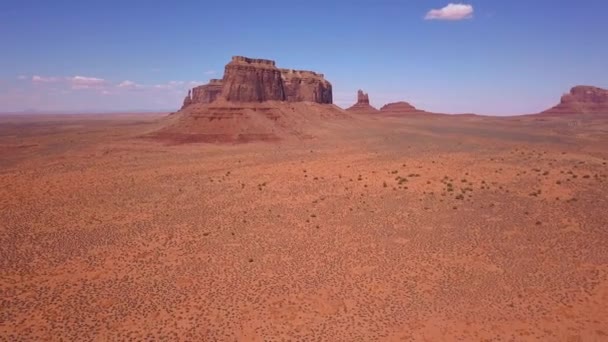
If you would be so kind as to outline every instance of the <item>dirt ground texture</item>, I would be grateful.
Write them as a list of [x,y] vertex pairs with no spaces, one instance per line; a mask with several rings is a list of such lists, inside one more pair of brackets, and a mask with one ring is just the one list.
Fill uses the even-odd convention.
[[414,116],[402,118],[358,118],[327,122],[307,139],[239,144],[170,143],[140,137],[159,128],[161,115],[0,116],[0,341],[78,340],[317,341],[608,341],[608,117],[587,116],[490,118],[470,116]]

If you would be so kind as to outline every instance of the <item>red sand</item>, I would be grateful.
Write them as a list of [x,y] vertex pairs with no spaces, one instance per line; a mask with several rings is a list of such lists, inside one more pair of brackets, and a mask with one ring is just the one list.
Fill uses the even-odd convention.
[[179,144],[140,137],[166,126],[168,118],[143,116],[0,117],[0,295],[0,340],[40,340],[351,341],[600,341],[608,339],[608,215],[608,150],[608,120],[589,116],[541,119],[426,116],[316,121],[302,132],[279,141],[242,144]]

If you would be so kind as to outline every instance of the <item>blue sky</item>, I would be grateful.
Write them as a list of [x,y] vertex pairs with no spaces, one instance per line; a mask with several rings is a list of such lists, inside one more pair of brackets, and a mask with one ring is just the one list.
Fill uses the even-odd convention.
[[608,0],[553,1],[545,0],[487,0],[451,1],[469,6],[473,10],[458,20],[447,12],[434,12],[436,17],[445,14],[452,20],[430,20],[429,10],[446,8],[450,0],[361,0],[339,1],[324,0],[190,1],[131,1],[1,0],[0,9],[0,112],[29,110],[62,111],[170,110],[179,106],[188,88],[212,78],[221,78],[224,65],[235,55],[274,59],[280,67],[312,70],[324,73],[334,87],[334,103],[343,106],[353,104],[359,87],[369,93],[372,104],[379,107],[388,102],[404,100],[426,110],[452,113],[469,112],[499,115],[537,112],[557,103],[561,95],[574,85],[583,84],[608,88]]

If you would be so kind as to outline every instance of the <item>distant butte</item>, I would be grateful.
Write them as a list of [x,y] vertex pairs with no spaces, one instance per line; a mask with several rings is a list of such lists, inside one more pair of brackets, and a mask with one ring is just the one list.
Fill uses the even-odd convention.
[[398,116],[399,115],[415,114],[428,113],[424,111],[416,108],[407,102],[401,101],[400,102],[390,103],[383,106],[379,111],[383,114],[390,115],[394,115]]
[[369,97],[367,93],[365,93],[361,90],[358,90],[357,95],[357,102],[352,106],[345,110],[355,113],[368,114],[378,113],[378,109],[370,105]]
[[578,114],[608,114],[608,90],[591,86],[575,86],[570,91],[570,92],[562,96],[559,104],[541,113],[545,115]]

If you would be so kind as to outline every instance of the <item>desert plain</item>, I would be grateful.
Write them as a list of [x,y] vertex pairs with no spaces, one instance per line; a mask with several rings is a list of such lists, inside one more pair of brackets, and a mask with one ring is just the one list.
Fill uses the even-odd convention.
[[397,117],[361,115],[318,121],[308,135],[277,141],[226,143],[167,140],[151,134],[173,119],[165,114],[102,114],[98,115],[8,115],[0,117],[0,341],[78,340],[183,341],[607,341],[608,335],[608,117],[604,115],[521,116],[504,118],[467,115],[414,115]]

